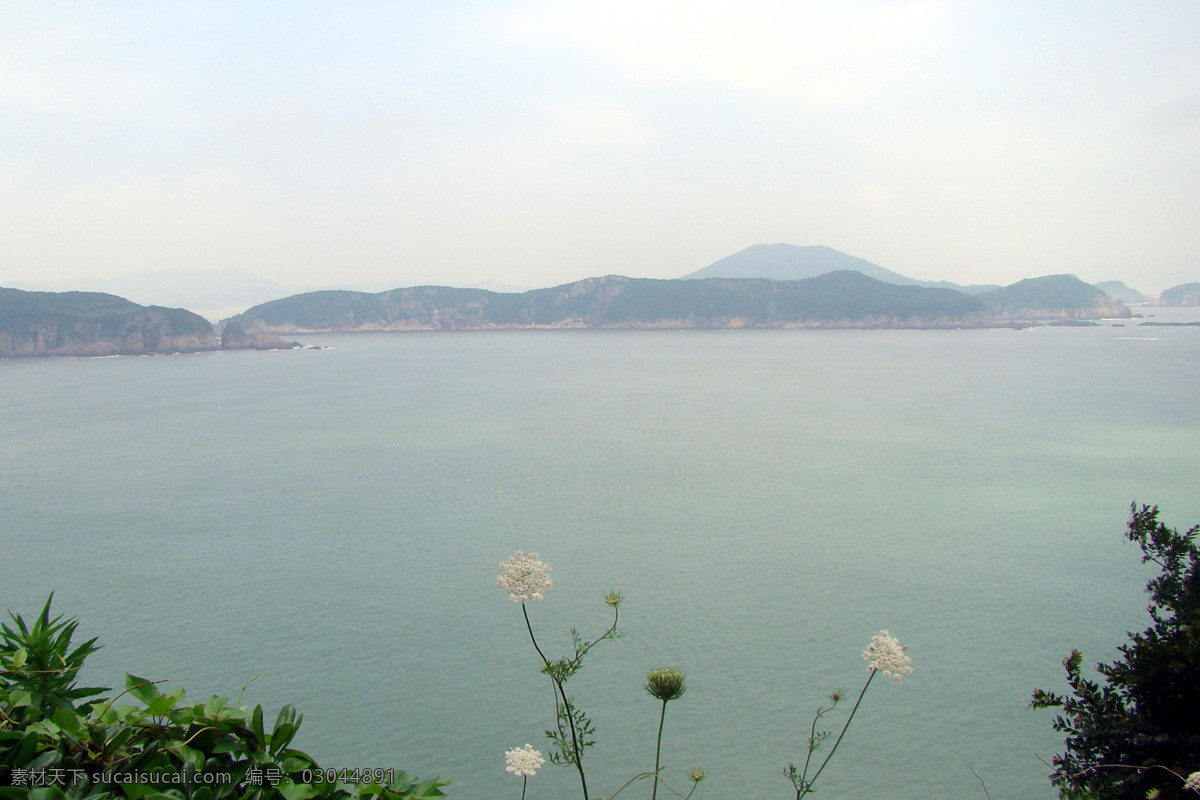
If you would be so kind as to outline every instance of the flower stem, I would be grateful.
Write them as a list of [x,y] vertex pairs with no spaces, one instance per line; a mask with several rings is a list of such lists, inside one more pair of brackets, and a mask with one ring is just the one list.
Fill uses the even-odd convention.
[[[571,705],[566,695],[561,681],[551,675],[552,680],[556,687],[561,698],[569,725],[572,739],[573,759],[579,775],[584,796],[584,800],[589,800],[585,774],[582,765],[582,754],[578,739]],[[537,643],[528,615],[525,603],[522,603],[522,610],[533,645],[547,667],[551,664]]]
[[593,641],[586,644],[579,648],[576,655],[575,661],[579,661],[589,650],[601,641],[611,637],[616,630],[619,616],[619,608],[613,605],[614,618],[610,628],[606,630],[603,634]]
[[531,623],[529,619],[525,603],[522,603],[521,607],[533,645],[538,653],[545,663],[549,663],[546,657],[537,642],[534,634],[532,630]]
[[521,800],[525,800],[528,776],[523,776],[523,784],[522,791]]
[[816,738],[816,726],[823,715],[821,708],[818,708],[810,728],[809,746],[801,776],[801,780],[804,781],[806,777],[813,753],[817,747]]
[[811,788],[833,755],[845,734],[868,688],[876,673],[876,670],[871,670],[870,674],[843,728],[833,746],[818,770],[804,788],[803,793],[806,794],[811,792]]
[[659,781],[660,759],[662,735],[665,719],[665,712],[667,704],[666,699],[662,703],[662,708],[658,732],[654,773],[654,780],[652,792],[652,800],[656,800],[656,795]]

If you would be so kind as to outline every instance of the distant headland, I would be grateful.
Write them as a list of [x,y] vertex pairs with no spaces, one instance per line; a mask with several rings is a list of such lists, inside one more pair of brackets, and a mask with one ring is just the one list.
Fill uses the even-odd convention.
[[210,321],[185,309],[142,306],[115,295],[91,292],[32,292],[0,287],[0,357],[140,355],[201,352],[223,349],[259,349],[292,347],[292,343],[266,332],[247,333],[228,325],[220,338]]

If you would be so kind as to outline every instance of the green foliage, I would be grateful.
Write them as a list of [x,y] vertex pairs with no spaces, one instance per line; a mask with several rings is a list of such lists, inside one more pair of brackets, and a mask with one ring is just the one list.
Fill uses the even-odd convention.
[[595,745],[595,727],[591,720],[583,710],[579,708],[574,697],[567,697],[565,701],[556,704],[556,729],[546,729],[545,734],[554,747],[547,753],[550,762],[559,765],[581,765],[584,749]]
[[281,709],[269,731],[265,726],[263,708],[232,707],[226,698],[215,696],[204,702],[186,701],[184,688],[161,692],[155,682],[127,674],[125,691],[109,699],[90,699],[108,690],[76,687],[75,680],[85,658],[96,650],[95,639],[71,648],[78,622],[50,616],[51,597],[32,626],[16,614],[0,634],[0,800],[110,800],[224,800],[229,797],[256,800],[421,800],[444,797],[445,778],[418,781],[401,770],[373,770],[356,774],[322,769],[311,756],[291,746],[303,719],[290,704]]
[[107,294],[86,292],[28,292],[0,287],[0,336],[8,341],[0,355],[28,355],[165,352],[169,349],[164,339],[188,336],[203,340],[213,335],[213,327],[207,319],[187,310],[138,305],[126,299]]
[[72,710],[76,700],[97,695],[108,690],[101,688],[80,688],[75,686],[75,679],[86,657],[98,649],[94,638],[72,649],[70,645],[78,624],[75,620],[63,621],[61,616],[50,618],[51,594],[37,619],[29,626],[21,616],[12,617],[13,628],[6,624],[0,625],[0,640],[4,641],[0,653],[0,666],[4,671],[5,681],[29,703],[14,711],[21,719],[35,713],[45,716],[52,715],[55,709]]
[[[595,745],[595,728],[590,718],[578,705],[575,698],[566,695],[565,683],[580,670],[589,651],[600,642],[621,636],[618,626],[620,595],[611,591],[606,597],[606,602],[613,610],[613,620],[609,628],[594,640],[585,640],[575,627],[571,628],[571,636],[574,653],[571,657],[550,661],[543,656],[542,672],[550,677],[555,687],[556,708],[554,729],[546,729],[545,734],[553,746],[548,755],[550,762],[561,765],[574,765],[580,775],[581,783],[586,788],[586,780],[583,765],[584,750]],[[542,652],[538,645],[525,611],[527,626],[534,645],[540,656]]]
[[614,275],[520,293],[502,293],[445,287],[412,287],[374,294],[340,291],[313,292],[273,301],[250,309],[233,320],[248,330],[260,323],[269,327],[323,330],[347,330],[393,327],[400,329],[457,329],[562,324],[620,328],[650,326],[717,328],[730,326],[777,327],[794,324],[959,324],[979,320],[986,309],[981,301],[952,290],[891,285],[852,271],[841,271],[797,281],[750,279],[660,280],[628,278]]
[[817,726],[825,715],[834,709],[841,701],[843,694],[841,690],[837,690],[829,696],[829,706],[819,706],[813,717],[807,742],[807,750],[805,760],[802,768],[797,768],[794,763],[789,763],[780,773],[791,782],[796,792],[796,797],[800,798],[812,791],[812,784],[816,776],[810,779],[808,775],[813,756],[829,736],[829,731],[823,730],[817,730]]
[[1148,582],[1150,626],[1141,633],[1129,633],[1129,642],[1120,647],[1121,659],[1096,666],[1100,682],[1083,676],[1081,652],[1074,650],[1064,661],[1070,693],[1065,696],[1035,688],[1031,704],[1035,708],[1061,707],[1053,723],[1055,730],[1066,732],[1066,752],[1055,756],[1052,780],[1064,797],[1103,800],[1142,798],[1154,790],[1162,800],[1185,797],[1181,779],[1200,769],[1200,547],[1196,541],[1200,525],[1181,534],[1157,521],[1158,508],[1133,505],[1126,537],[1141,547],[1143,563],[1154,562],[1160,573]]
[[[585,749],[595,744],[595,729],[589,717],[579,708],[576,699],[566,694],[565,683],[582,669],[585,657],[599,643],[623,635],[617,628],[622,597],[619,591],[611,590],[604,595],[604,603],[612,609],[613,617],[610,626],[594,639],[585,639],[576,628],[570,628],[573,656],[549,660],[539,644],[530,620],[527,601],[521,600],[522,612],[532,644],[542,662],[541,672],[549,677],[554,685],[555,707],[555,728],[544,733],[551,743],[548,759],[553,764],[574,766],[578,773],[584,800],[596,800],[588,788],[584,760]],[[704,769],[695,768],[688,772],[692,785],[686,795],[672,789],[661,775],[661,744],[667,701],[680,698],[685,690],[685,674],[677,670],[668,668],[650,671],[647,678],[646,690],[662,702],[653,772],[640,772],[628,779],[608,800],[613,800],[633,784],[653,778],[652,798],[656,797],[659,783],[681,800],[688,800],[705,776]],[[512,559],[501,563],[500,585],[514,598],[530,597],[534,588],[549,587],[549,565],[537,560],[537,553],[524,557],[523,551],[516,551]],[[525,785],[530,773],[523,775],[522,800],[525,796]],[[535,567],[525,567],[531,560]]]
[[1101,291],[1072,275],[1060,274],[1027,279],[1005,287],[981,293],[978,297],[993,313],[1016,312],[1034,310],[1055,311],[1064,309],[1082,312],[1111,305],[1112,301]]

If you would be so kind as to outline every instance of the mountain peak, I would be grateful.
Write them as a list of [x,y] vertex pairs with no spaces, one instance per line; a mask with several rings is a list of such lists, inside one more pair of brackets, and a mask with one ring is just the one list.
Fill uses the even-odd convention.
[[754,245],[717,261],[702,269],[684,276],[683,279],[699,279],[715,277],[730,278],[764,278],[776,280],[801,280],[840,270],[852,270],[884,282],[899,285],[917,285],[921,282],[886,269],[876,264],[823,245],[798,246],[786,243]]

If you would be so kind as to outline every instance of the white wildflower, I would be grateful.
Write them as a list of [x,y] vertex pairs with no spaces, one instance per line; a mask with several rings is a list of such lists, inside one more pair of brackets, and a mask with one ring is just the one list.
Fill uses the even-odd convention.
[[885,629],[874,637],[862,657],[870,662],[868,667],[870,671],[881,671],[886,678],[892,678],[898,683],[903,675],[912,673],[911,659],[905,655],[906,646],[901,645],[898,640],[891,636]]
[[1184,786],[1184,790],[1193,790],[1200,793],[1200,771],[1196,771],[1191,773],[1186,780]]
[[517,550],[508,560],[499,564],[500,572],[496,580],[501,588],[507,591],[512,602],[523,603],[531,601],[536,602],[544,600],[544,590],[554,586],[550,577],[551,566],[539,560],[538,553],[531,553],[526,556],[521,550]]
[[523,748],[514,748],[507,750],[505,755],[507,766],[507,771],[521,777],[527,777],[534,776],[538,769],[546,762],[540,752],[534,749],[528,742]]

